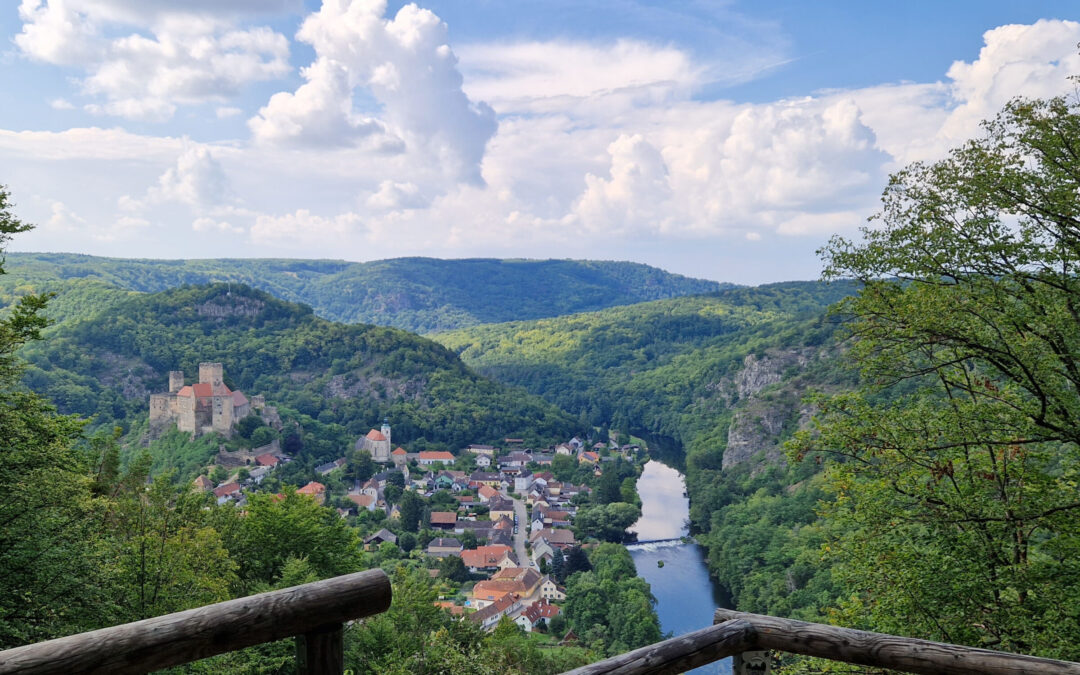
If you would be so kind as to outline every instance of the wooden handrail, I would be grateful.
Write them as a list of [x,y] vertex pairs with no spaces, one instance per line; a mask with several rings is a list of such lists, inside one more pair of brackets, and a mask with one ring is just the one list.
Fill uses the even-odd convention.
[[770,649],[856,664],[930,675],[1080,675],[1080,663],[1076,663],[882,634],[722,609],[717,609],[713,621],[722,626],[735,621],[748,623],[753,628],[751,649]]
[[726,622],[654,644],[567,672],[563,675],[589,675],[610,674],[629,675],[667,673],[680,673],[745,651],[753,648],[753,628],[748,622],[737,620]]
[[301,673],[341,673],[341,633],[344,622],[384,612],[391,604],[391,584],[382,570],[371,570],[255,595],[135,622],[20,647],[0,652],[0,674],[41,675],[88,673],[115,674],[142,673],[191,662],[211,656],[293,636],[298,636],[298,659]]

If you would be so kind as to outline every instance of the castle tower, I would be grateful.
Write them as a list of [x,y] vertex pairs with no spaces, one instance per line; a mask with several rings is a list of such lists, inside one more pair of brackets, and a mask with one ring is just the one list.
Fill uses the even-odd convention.
[[207,383],[216,386],[223,383],[223,367],[221,363],[213,363],[205,362],[199,364],[199,383]]
[[169,393],[175,394],[177,392],[184,386],[184,375],[182,370],[169,371]]
[[[391,446],[391,429],[387,419],[385,417],[383,424],[381,428],[381,431],[384,436],[386,441],[387,455]],[[389,459],[388,455],[386,459]]]

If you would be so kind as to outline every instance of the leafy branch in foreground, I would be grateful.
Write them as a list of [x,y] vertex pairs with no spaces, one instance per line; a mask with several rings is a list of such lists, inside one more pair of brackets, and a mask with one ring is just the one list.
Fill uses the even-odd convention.
[[935,164],[914,164],[891,178],[875,228],[864,228],[861,243],[835,237],[824,250],[827,278],[855,278],[866,284],[859,295],[840,302],[838,311],[851,317],[851,352],[864,377],[858,393],[817,399],[819,435],[800,434],[792,445],[796,456],[817,450],[833,457],[825,483],[833,498],[823,509],[835,535],[824,550],[834,576],[848,591],[837,618],[882,631],[1072,659],[1080,658],[1080,518],[1080,451],[1080,182],[1080,110],[1076,103],[1062,99],[1014,101],[985,126],[985,134]]

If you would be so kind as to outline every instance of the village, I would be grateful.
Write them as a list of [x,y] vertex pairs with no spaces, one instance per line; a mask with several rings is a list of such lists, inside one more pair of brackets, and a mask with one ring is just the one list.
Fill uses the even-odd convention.
[[[194,480],[192,489],[211,493],[218,504],[245,508],[249,495],[271,488],[294,491],[332,509],[358,529],[365,549],[375,561],[417,560],[443,585],[439,606],[490,631],[505,617],[528,632],[562,628],[560,605],[567,599],[563,581],[585,555],[573,522],[580,507],[593,504],[593,486],[610,466],[626,471],[640,452],[641,446],[599,441],[590,444],[578,437],[542,450],[527,449],[522,439],[504,438],[505,449],[485,444],[472,444],[455,452],[426,450],[413,453],[392,444],[392,430],[388,420],[378,429],[373,428],[340,458],[314,467],[312,479],[296,489],[284,486],[274,476],[294,460],[276,440],[243,452],[218,452],[213,471],[208,470]],[[201,375],[214,379],[205,394],[209,397],[222,387],[220,364],[201,364]],[[199,385],[185,387],[178,372],[170,384],[174,396],[191,391],[198,406]],[[244,416],[232,415],[227,425],[206,424],[201,431],[228,433]],[[260,408],[244,414],[264,415],[275,410],[261,403]],[[198,426],[176,420],[185,431],[200,432]],[[204,407],[215,410],[212,400]]]
[[[440,606],[491,631],[505,615],[527,632],[549,628],[567,594],[559,579],[582,544],[571,527],[580,505],[590,503],[591,488],[587,484],[559,481],[551,470],[552,462],[573,462],[593,476],[602,476],[604,464],[636,454],[640,447],[598,443],[586,448],[583,440],[574,438],[542,452],[525,449],[517,439],[507,439],[507,452],[490,445],[469,445],[456,455],[446,451],[408,452],[400,446],[387,453],[391,459],[365,480],[349,477],[350,462],[345,456],[315,468],[321,479],[310,481],[295,491],[336,509],[340,516],[361,525],[377,523],[380,527],[363,538],[364,549],[386,557],[404,554],[425,559],[433,576],[474,584],[465,592],[448,593]],[[245,505],[247,491],[254,489],[275,468],[291,460],[278,448],[266,448],[242,481],[235,475],[216,487],[205,475],[196,479],[195,488],[213,492],[219,504]],[[383,444],[390,435],[388,424],[380,430],[372,429],[353,449],[366,463],[372,443]],[[408,494],[424,498],[415,535],[402,521]]]

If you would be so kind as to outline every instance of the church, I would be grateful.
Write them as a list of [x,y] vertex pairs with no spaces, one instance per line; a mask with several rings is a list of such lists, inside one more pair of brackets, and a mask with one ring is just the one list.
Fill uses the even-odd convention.
[[356,450],[365,450],[369,452],[375,462],[388,463],[391,461],[391,430],[388,420],[384,420],[381,430],[372,429],[363,437],[357,440],[355,447]]

